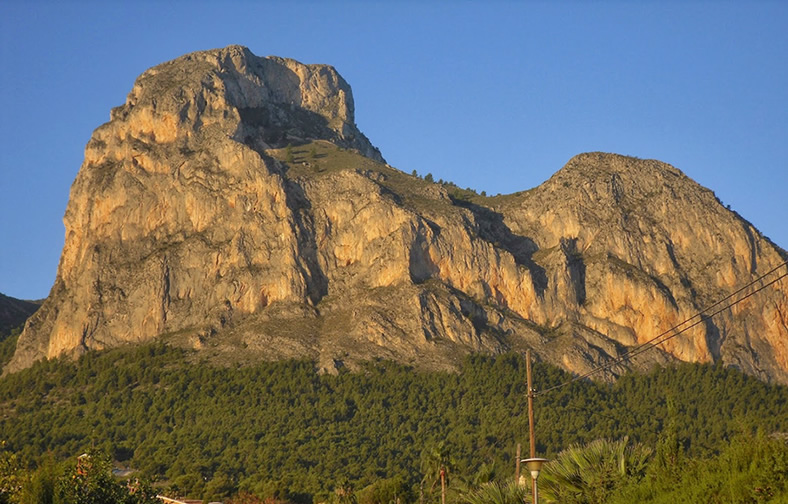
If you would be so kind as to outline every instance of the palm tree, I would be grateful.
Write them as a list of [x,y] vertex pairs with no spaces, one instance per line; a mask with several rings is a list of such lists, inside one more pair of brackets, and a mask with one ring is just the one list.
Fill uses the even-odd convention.
[[546,503],[557,502],[564,504],[587,504],[604,502],[609,495],[631,477],[643,477],[652,450],[638,443],[630,445],[627,436],[621,440],[615,441],[600,439],[583,446],[574,444],[559,454],[556,459],[546,464],[540,476],[540,496]]
[[504,484],[496,482],[488,482],[481,485],[475,490],[465,495],[463,499],[467,504],[522,504],[530,494],[526,489],[526,487],[515,482],[510,481]]
[[440,442],[432,446],[422,453],[421,470],[424,474],[422,481],[422,487],[425,482],[432,482],[430,488],[430,494],[440,480],[441,486],[441,504],[446,504],[446,489],[448,482],[450,471],[454,469],[454,461],[449,454],[444,441]]
[[344,477],[337,485],[334,491],[336,498],[336,504],[357,504],[357,496],[356,496],[352,485],[348,479]]

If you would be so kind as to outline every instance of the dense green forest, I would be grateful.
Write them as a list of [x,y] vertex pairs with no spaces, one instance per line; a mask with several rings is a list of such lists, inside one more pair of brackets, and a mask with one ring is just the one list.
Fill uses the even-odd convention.
[[[319,376],[310,361],[262,362],[256,365],[221,367],[199,362],[199,355],[158,343],[85,354],[78,362],[63,360],[45,361],[0,380],[0,437],[22,466],[30,470],[89,451],[100,452],[174,493],[223,499],[240,491],[297,502],[335,501],[345,488],[382,502],[394,494],[403,502],[434,499],[441,486],[436,483],[436,466],[447,466],[451,490],[478,488],[482,482],[512,480],[516,443],[523,442],[523,454],[528,452],[524,359],[515,355],[467,357],[459,373],[421,372],[386,361],[369,362],[361,371]],[[709,468],[735,448],[764,446],[757,456],[788,461],[785,442],[768,436],[788,430],[788,387],[764,384],[735,370],[716,365],[684,364],[623,377],[613,384],[577,382],[536,398],[537,453],[552,459],[572,445],[583,447],[598,439],[624,440],[645,450],[640,469],[614,487],[649,503],[645,480],[652,488],[681,461],[682,473]],[[541,390],[568,380],[571,376],[545,363],[534,363],[534,386]],[[785,474],[767,486],[773,494],[785,495]]]
[[0,369],[10,361],[14,353],[19,334],[21,333],[22,328],[21,326],[11,330],[6,333],[0,332]]

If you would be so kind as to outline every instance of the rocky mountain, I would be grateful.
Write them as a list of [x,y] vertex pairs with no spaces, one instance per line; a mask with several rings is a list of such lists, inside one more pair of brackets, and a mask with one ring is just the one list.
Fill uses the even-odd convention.
[[[262,58],[239,46],[221,49],[194,53],[150,69],[138,78],[124,105],[113,110],[110,121],[97,129],[86,147],[85,160],[72,187],[65,218],[66,238],[55,284],[43,307],[28,321],[6,373],[22,369],[38,359],[160,338],[201,349],[203,356],[229,362],[309,356],[328,372],[376,357],[391,358],[420,367],[451,368],[466,353],[532,349],[541,358],[580,373],[624,354],[783,263],[788,255],[676,168],[656,161],[599,153],[580,154],[537,189],[489,199],[447,184],[435,184],[390,167],[355,124],[351,89],[332,67],[273,57]],[[769,381],[788,383],[788,280],[781,281],[609,373],[670,361],[721,361]]]

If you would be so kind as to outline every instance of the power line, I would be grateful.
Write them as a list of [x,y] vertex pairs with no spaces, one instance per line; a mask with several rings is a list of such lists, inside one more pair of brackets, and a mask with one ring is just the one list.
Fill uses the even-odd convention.
[[[780,280],[788,275],[788,271],[740,298],[711,313],[707,312],[741,293],[788,264],[786,261],[725,297],[709,306],[687,319],[634,348],[622,356],[595,368],[582,375],[577,376],[565,382],[541,391],[535,392],[535,396],[542,395],[588,377],[601,371],[617,365],[651,349],[683,333],[741,302]],[[686,327],[678,329],[699,317],[699,319]]]
[[[788,261],[777,266],[735,291],[729,294],[715,303],[706,307],[691,317],[652,338],[644,343],[642,343],[627,353],[627,356],[619,358],[622,361],[636,353],[641,353],[641,349],[645,347],[651,348],[662,343],[661,341],[651,344],[655,341],[677,330],[682,326],[697,317],[701,317],[701,321],[706,320],[710,317],[719,313],[719,310],[712,315],[708,315],[706,319],[703,318],[705,313],[743,292],[784,266],[788,265]],[[734,303],[722,309],[725,310],[748,298],[749,295],[740,299]],[[696,323],[691,326],[683,329],[678,334],[688,330],[698,324]],[[751,295],[758,291],[754,291]]]
[[732,303],[708,315],[702,314],[700,319],[689,326],[674,334],[667,336],[663,339],[655,343],[651,343],[645,346],[627,354],[627,358],[636,356],[682,333],[701,323],[706,321],[731,307],[748,298],[785,277],[788,276],[788,273],[783,273],[782,275],[758,288]]
[[[681,334],[714,316],[728,309],[767,287],[775,283],[788,275],[788,273],[785,273],[741,298],[725,306],[710,314],[705,314],[708,310],[727,300],[758,282],[778,269],[788,264],[788,262],[782,264],[765,274],[749,283],[732,294],[708,307],[697,314],[640,345],[633,350],[622,356],[598,367],[582,375],[576,377],[566,382],[539,392],[537,395],[543,394],[570,384],[588,377],[600,371],[610,368],[657,346],[672,338]],[[697,317],[701,319],[680,330],[678,328],[690,322]],[[668,334],[675,330],[675,334]]]

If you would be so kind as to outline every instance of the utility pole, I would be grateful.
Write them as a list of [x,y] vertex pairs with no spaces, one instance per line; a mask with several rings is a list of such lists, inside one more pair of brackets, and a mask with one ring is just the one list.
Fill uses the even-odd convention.
[[516,456],[515,479],[515,483],[519,485],[520,479],[520,475],[521,453],[521,444],[517,442],[516,449]]
[[531,369],[531,352],[528,348],[526,355],[527,386],[528,409],[529,425],[529,434],[530,458],[535,458],[535,438],[534,423],[533,400],[532,374]]
[[[535,458],[535,434],[534,423],[533,400],[532,374],[531,367],[531,352],[528,348],[526,355],[527,389],[528,406],[529,428],[529,439],[530,457],[531,459]],[[532,500],[533,504],[537,504],[538,497],[537,494],[536,479],[532,479]]]
[[526,354],[527,388],[529,423],[529,432],[530,458],[522,460],[526,465],[532,476],[532,504],[538,504],[538,500],[537,479],[542,466],[547,460],[543,458],[536,458],[535,453],[535,442],[534,421],[533,404],[534,390],[532,386],[531,359],[531,353],[529,348]]

